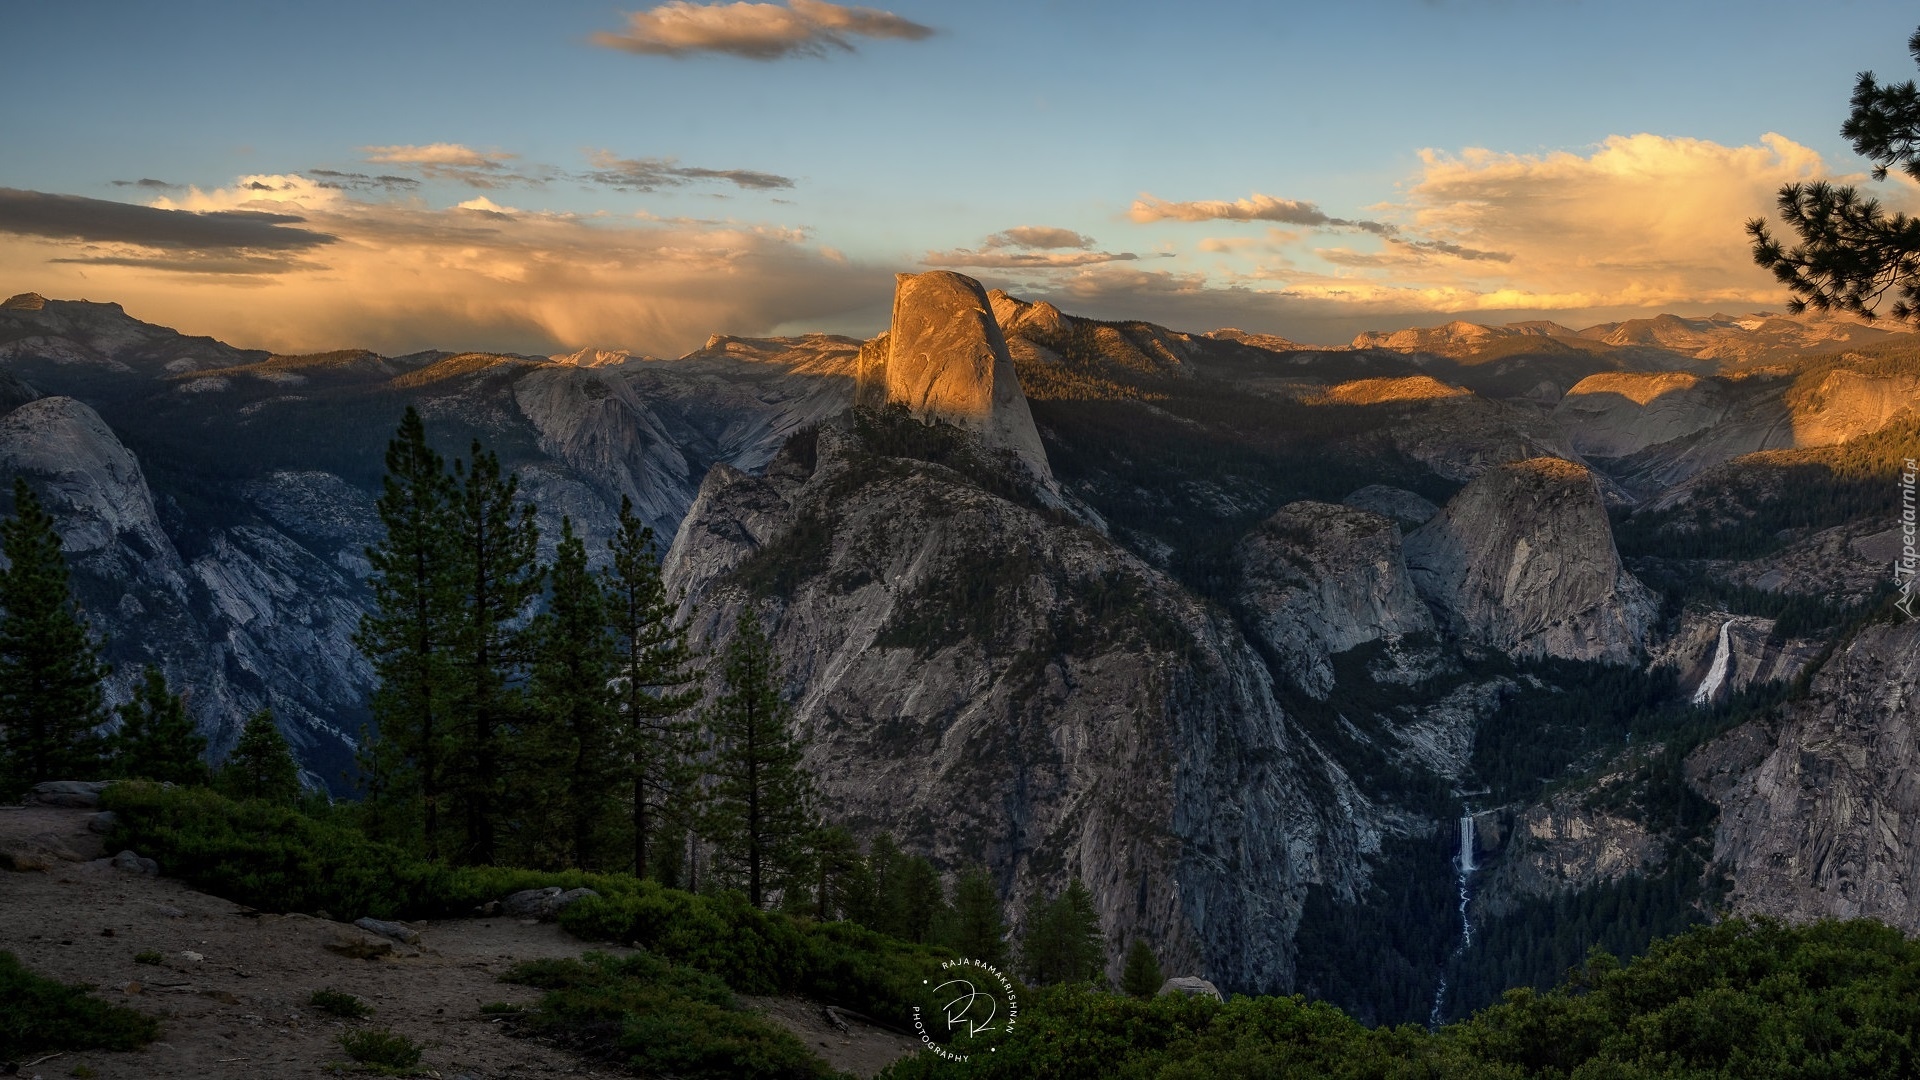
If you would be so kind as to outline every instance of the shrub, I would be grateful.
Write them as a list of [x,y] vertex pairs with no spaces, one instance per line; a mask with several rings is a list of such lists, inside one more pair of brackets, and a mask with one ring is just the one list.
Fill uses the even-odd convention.
[[420,1061],[423,1050],[406,1037],[384,1029],[364,1029],[345,1033],[338,1037],[340,1045],[355,1062],[374,1071],[391,1075],[401,1075],[410,1072]]
[[357,1019],[371,1016],[374,1011],[372,1007],[354,995],[327,988],[314,991],[308,1001],[309,1006],[334,1016],[349,1019]]
[[156,950],[149,949],[138,952],[134,957],[134,963],[145,965],[161,965],[164,960],[164,955]]
[[0,1061],[16,1060],[41,1053],[94,1050],[132,1050],[152,1041],[160,1034],[157,1020],[124,1007],[111,1005],[89,995],[87,987],[63,984],[28,971],[11,952],[0,951]]

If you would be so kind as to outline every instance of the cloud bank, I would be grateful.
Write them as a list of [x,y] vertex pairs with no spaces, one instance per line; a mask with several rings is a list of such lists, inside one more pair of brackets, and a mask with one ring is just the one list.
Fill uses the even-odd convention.
[[717,53],[765,62],[796,56],[824,57],[829,51],[855,52],[854,38],[921,40],[935,32],[931,28],[879,9],[843,6],[818,0],[790,0],[788,5],[744,2],[704,4],[676,0],[648,10],[629,14],[624,30],[596,32],[590,39],[596,44],[638,54],[683,57],[700,53]]
[[674,158],[622,158],[602,149],[589,154],[591,169],[580,178],[594,183],[629,192],[653,192],[664,188],[684,186],[697,181],[722,181],[747,190],[767,190],[790,189],[796,185],[793,179],[772,173],[740,169],[717,169],[680,166]]
[[1096,242],[1092,237],[1064,228],[1045,226],[1019,226],[989,235],[977,248],[928,252],[922,259],[923,265],[948,268],[1059,269],[1137,260],[1139,256],[1130,252],[1109,252],[1094,250]]

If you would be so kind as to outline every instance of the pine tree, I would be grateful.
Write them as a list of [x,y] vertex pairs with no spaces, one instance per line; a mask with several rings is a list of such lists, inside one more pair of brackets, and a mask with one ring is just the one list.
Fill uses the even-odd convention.
[[1124,992],[1137,998],[1152,998],[1165,981],[1158,961],[1151,947],[1144,938],[1135,937],[1129,949],[1122,974],[1121,987]]
[[1030,914],[1021,949],[1022,968],[1029,982],[1039,985],[1098,980],[1105,965],[1105,938],[1101,931],[1091,892],[1078,878],[1072,880],[1062,894],[1051,901],[1034,900],[1029,906]]
[[800,749],[787,728],[792,711],[779,689],[777,661],[754,610],[743,611],[724,660],[725,690],[706,711],[704,719],[714,741],[712,808],[708,824],[717,860],[744,883],[749,901],[759,907],[804,861],[806,840],[814,830],[812,780],[800,767]]
[[[649,850],[662,831],[682,837],[692,818],[688,812],[695,772],[690,763],[698,750],[695,724],[684,716],[701,697],[694,655],[662,580],[654,534],[634,515],[631,500],[623,496],[617,531],[609,544],[612,559],[605,582],[611,620],[619,651],[618,698],[620,741],[630,775],[634,874],[647,875],[659,861]],[[678,865],[679,845],[672,847],[670,861]]]
[[918,943],[933,942],[936,927],[944,925],[947,915],[945,900],[937,872],[928,859],[910,855],[902,864],[896,880],[901,918],[896,932],[902,939]]
[[861,862],[856,841],[849,830],[841,825],[820,829],[810,844],[814,853],[812,865],[815,877],[813,915],[822,922],[848,917],[850,887],[854,882]]
[[0,733],[0,792],[10,796],[41,780],[87,778],[100,768],[104,742],[95,732],[107,719],[100,682],[111,670],[98,659],[98,647],[76,609],[70,590],[69,574],[52,516],[45,511],[23,477],[16,476],[14,485],[15,515],[0,524],[0,545],[10,565],[0,575]]
[[984,869],[976,868],[962,874],[956,883],[945,944],[964,957],[997,966],[1005,963],[1007,957],[1006,932],[1001,900],[989,874]]
[[608,629],[607,599],[598,580],[588,569],[585,545],[573,530],[571,520],[563,517],[561,536],[550,573],[551,589],[548,606],[533,626],[534,656],[531,677],[532,705],[541,725],[539,741],[547,746],[551,765],[537,798],[560,809],[566,866],[597,869],[602,845],[597,842],[612,801],[612,787],[620,768],[617,717],[611,684],[619,667],[616,644]]
[[147,665],[131,700],[118,708],[122,726],[112,741],[115,773],[122,777],[183,784],[206,784],[209,774],[205,759],[208,742],[199,732],[181,697],[171,692],[162,672],[152,664]]
[[464,828],[459,861],[486,866],[496,861],[509,751],[506,737],[513,725],[525,718],[526,704],[515,685],[527,662],[526,610],[540,591],[541,569],[536,560],[538,537],[533,505],[518,501],[518,476],[502,475],[498,457],[474,441],[471,465],[456,461],[451,535],[460,609],[452,640],[457,691],[453,735],[457,781],[452,786]]
[[270,709],[261,709],[249,718],[234,749],[217,774],[215,787],[228,797],[238,800],[260,800],[288,804],[297,801],[301,793],[297,767],[286,741],[279,731]]
[[906,915],[900,887],[900,879],[906,858],[889,832],[881,832],[872,840],[860,874],[855,876],[850,889],[848,917],[868,929],[898,937],[902,936]]
[[443,459],[428,446],[419,414],[409,405],[385,454],[387,473],[377,508],[387,534],[381,546],[367,548],[374,608],[362,620],[355,641],[371,662],[379,681],[371,703],[378,734],[363,742],[362,767],[366,777],[368,819],[375,832],[396,840],[417,832],[429,859],[446,853],[446,805],[453,722],[454,676],[452,646],[459,619],[457,567],[450,528],[453,488]]

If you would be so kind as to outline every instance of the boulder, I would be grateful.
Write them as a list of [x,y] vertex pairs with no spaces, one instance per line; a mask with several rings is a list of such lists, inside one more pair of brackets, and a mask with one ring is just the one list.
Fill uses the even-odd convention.
[[157,862],[150,858],[142,857],[130,850],[123,850],[111,858],[111,865],[116,869],[153,876],[158,876],[159,870]]
[[563,890],[556,886],[539,889],[525,890],[509,895],[501,901],[501,909],[505,914],[516,917],[549,920],[557,918],[561,912],[574,903],[586,897],[600,895],[595,891],[585,887],[568,890]]
[[363,933],[352,933],[343,931],[336,934],[322,945],[326,950],[351,959],[373,959],[393,955],[393,941]]
[[1224,1000],[1223,996],[1214,984],[1203,978],[1190,976],[1170,978],[1163,983],[1156,996],[1175,994],[1210,997],[1217,1001]]
[[25,801],[29,805],[59,808],[84,809],[97,808],[103,791],[110,785],[111,781],[80,781],[66,780],[42,782],[34,785]]
[[104,811],[91,815],[88,819],[88,828],[91,832],[103,834],[109,832],[118,825],[119,820],[116,813],[112,811]]
[[420,933],[416,930],[401,923],[363,917],[354,921],[356,927],[410,946],[418,945],[420,941]]

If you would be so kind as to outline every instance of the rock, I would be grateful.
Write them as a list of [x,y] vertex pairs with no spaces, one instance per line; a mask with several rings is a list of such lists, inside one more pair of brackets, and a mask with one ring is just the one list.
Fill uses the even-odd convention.
[[510,916],[550,920],[557,918],[561,912],[574,903],[589,896],[599,896],[597,892],[588,888],[578,888],[564,891],[556,886],[518,892],[510,895],[501,901],[502,912]]
[[1308,693],[1324,699],[1335,683],[1330,655],[1372,641],[1433,632],[1433,619],[1409,580],[1402,556],[1400,532],[1390,520],[1365,510],[1304,500],[1281,508],[1239,543],[1233,555],[1241,583],[1235,597],[1255,618],[1256,632]]
[[372,959],[390,956],[394,953],[394,941],[362,933],[339,932],[322,945],[326,950],[352,959]]
[[1727,393],[1719,382],[1683,372],[1605,372],[1588,376],[1573,386],[1555,407],[1552,418],[1566,431],[1573,450],[1583,455],[1618,458],[1707,429],[1722,419],[1731,408]]
[[153,859],[140,856],[130,850],[124,850],[112,857],[111,865],[116,869],[157,877],[159,871],[158,863]]
[[1414,586],[1442,613],[1454,634],[1520,658],[1553,657],[1624,664],[1638,656],[1654,613],[1653,594],[1621,566],[1602,499],[1591,473],[1583,466],[1556,458],[1537,458],[1495,467],[1464,487],[1436,517],[1405,539],[1406,558]]
[[1187,976],[1168,978],[1157,992],[1156,996],[1175,994],[1210,997],[1217,1001],[1224,1000],[1223,996],[1214,984],[1203,978]]
[[104,811],[91,815],[88,819],[88,828],[91,832],[103,834],[109,832],[118,825],[119,820],[116,813],[112,811]]
[[883,380],[886,402],[904,405],[918,418],[946,422],[977,433],[987,446],[1012,452],[1036,479],[1052,490],[1053,476],[999,324],[979,281],[951,271],[931,271],[921,274],[898,274],[884,371],[867,371],[868,386]]
[[410,946],[417,946],[420,942],[420,935],[418,931],[401,923],[376,919],[369,917],[363,917],[354,921],[356,927]]
[[173,906],[156,904],[152,906],[152,911],[156,914],[166,918],[184,918],[187,912]]
[[1393,520],[1405,530],[1417,528],[1435,516],[1440,510],[1433,503],[1413,492],[1391,486],[1375,484],[1358,489],[1344,498],[1341,504],[1372,512]]
[[110,785],[110,781],[69,781],[43,781],[34,785],[26,798],[26,804],[59,808],[90,809],[98,807],[102,792]]

